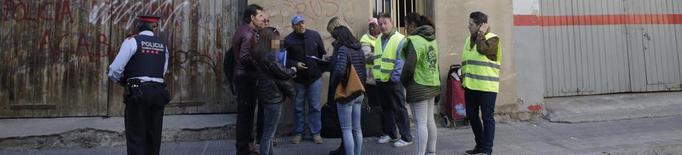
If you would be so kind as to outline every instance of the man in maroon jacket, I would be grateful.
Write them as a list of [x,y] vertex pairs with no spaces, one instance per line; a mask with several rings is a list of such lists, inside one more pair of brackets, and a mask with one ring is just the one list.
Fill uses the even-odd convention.
[[262,7],[255,4],[251,4],[245,9],[243,18],[244,24],[239,27],[232,39],[232,48],[235,56],[233,74],[234,78],[233,83],[236,87],[238,115],[237,118],[237,137],[236,146],[238,155],[247,155],[253,153],[250,149],[249,145],[254,139],[251,135],[253,129],[254,113],[257,102],[257,97],[254,89],[255,82],[252,73],[254,70],[252,64],[254,62],[253,53],[255,43],[258,39],[258,30],[265,27],[265,13]]

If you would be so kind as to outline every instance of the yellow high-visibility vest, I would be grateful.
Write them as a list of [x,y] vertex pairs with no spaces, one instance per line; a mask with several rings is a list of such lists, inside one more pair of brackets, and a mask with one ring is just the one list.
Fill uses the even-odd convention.
[[360,42],[361,44],[366,45],[371,45],[373,48],[376,42],[377,38],[380,38],[381,37],[381,33],[378,37],[376,37],[371,36],[368,32],[368,34],[365,34],[361,37]]
[[[488,92],[499,92],[500,71],[501,67],[501,43],[498,43],[497,56],[497,60],[493,61],[484,55],[478,52],[476,46],[471,47],[470,45],[472,44],[470,38],[467,38],[464,45],[462,57],[462,66],[461,70],[464,75],[464,80],[462,84],[464,87],[473,90]],[[498,36],[493,33],[489,33],[484,36],[486,40]]]
[[[367,33],[361,37],[360,42],[363,45],[368,45],[372,47],[375,47],[377,41],[381,36],[381,34],[378,35],[378,37],[374,37],[370,35],[372,34]],[[366,69],[370,71],[371,71],[372,68],[374,66],[370,64],[366,64]]]
[[407,36],[415,50],[417,58],[415,59],[417,60],[414,73],[414,79],[417,84],[428,86],[440,86],[440,76],[438,59],[439,55],[438,45],[436,40],[429,41],[421,36],[417,35]]
[[382,39],[377,39],[374,48],[374,64],[372,72],[376,80],[382,82],[388,82],[391,76],[391,72],[395,69],[396,60],[397,56],[397,50],[400,43],[405,37],[403,35],[396,31],[389,39],[385,48],[382,48],[383,42],[382,44]]

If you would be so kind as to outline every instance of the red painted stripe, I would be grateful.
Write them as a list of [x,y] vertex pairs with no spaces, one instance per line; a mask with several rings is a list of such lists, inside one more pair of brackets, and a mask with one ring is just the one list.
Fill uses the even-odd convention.
[[514,15],[514,26],[566,26],[589,25],[614,25],[637,24],[682,24],[682,14],[633,14],[629,15],[594,15],[572,16],[546,16],[524,15]]
[[514,26],[538,26],[540,25],[538,16],[532,15],[514,15]]

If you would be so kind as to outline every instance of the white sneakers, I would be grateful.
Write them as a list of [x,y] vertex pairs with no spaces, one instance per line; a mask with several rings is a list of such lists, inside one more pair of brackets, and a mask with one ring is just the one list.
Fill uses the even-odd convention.
[[378,143],[383,144],[393,141],[397,141],[397,139],[391,139],[391,137],[387,135],[385,135],[381,136],[378,140]]
[[393,142],[392,146],[393,145],[395,147],[402,147],[407,146],[413,144],[413,142],[407,142],[401,139],[391,139],[391,137],[387,135],[384,135],[380,137],[379,136],[378,143],[383,144],[391,142]]
[[401,139],[399,140],[394,143],[393,144],[394,147],[402,147],[407,146],[413,144],[413,142],[407,142]]

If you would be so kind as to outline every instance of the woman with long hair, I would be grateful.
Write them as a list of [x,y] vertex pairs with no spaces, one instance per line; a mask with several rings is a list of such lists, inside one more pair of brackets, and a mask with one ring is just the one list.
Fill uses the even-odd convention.
[[[344,26],[339,26],[333,29],[331,35],[336,40],[332,43],[334,47],[334,52],[332,56],[332,64],[333,68],[330,77],[330,91],[335,92],[337,85],[344,81],[347,81],[348,74],[352,74],[347,72],[350,65],[354,67],[363,85],[366,79],[365,64],[364,54],[361,49],[361,45],[357,39],[352,34],[348,28]],[[362,145],[363,139],[361,127],[361,108],[364,98],[364,94],[349,99],[339,100],[332,100],[337,106],[339,121],[342,132],[343,138],[344,151],[346,155],[360,155],[362,150]]]
[[260,154],[273,154],[272,147],[272,140],[275,134],[281,114],[281,104],[295,95],[295,91],[292,85],[287,82],[293,77],[296,71],[294,67],[290,68],[286,68],[283,64],[278,62],[277,53],[280,49],[279,44],[279,33],[275,28],[267,27],[260,31],[261,33],[255,47],[254,62],[255,70],[256,88],[258,97],[259,105],[263,107],[263,120],[262,135],[260,138]]
[[415,122],[416,128],[416,155],[430,155],[436,153],[436,145],[437,131],[434,118],[435,99],[440,93],[440,79],[438,57],[439,53],[433,22],[426,17],[415,13],[409,13],[405,19],[408,34],[406,46],[401,53],[406,60],[401,76],[401,81],[406,89],[406,100],[411,107]]

